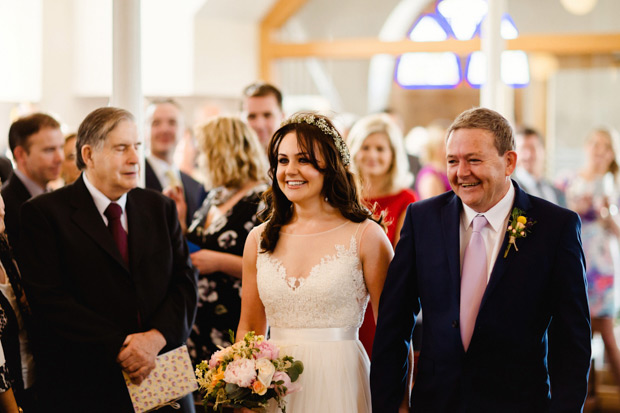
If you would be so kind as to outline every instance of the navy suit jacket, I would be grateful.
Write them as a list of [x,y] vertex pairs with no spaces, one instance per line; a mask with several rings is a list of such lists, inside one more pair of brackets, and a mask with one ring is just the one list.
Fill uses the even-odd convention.
[[196,275],[191,265],[173,201],[156,192],[137,188],[127,194],[126,210],[128,222],[129,265],[125,264],[114,241],[81,177],[76,182],[53,192],[36,197],[23,205],[19,260],[25,289],[31,305],[34,327],[32,339],[35,361],[40,369],[39,382],[49,411],[134,412],[116,358],[127,335],[156,328],[164,335],[167,344],[162,352],[178,347],[186,341],[193,323],[197,301]]
[[591,336],[579,218],[575,213],[525,193],[515,184],[515,206],[524,211],[526,216],[536,221],[527,237],[517,240],[518,252],[513,246],[505,259],[504,254],[509,238],[505,236],[483,297],[468,352],[464,351],[459,328],[460,282],[460,217],[463,203],[452,191],[408,206],[406,217],[381,297],[371,368],[371,383],[373,412],[395,412],[404,396],[408,349],[416,316],[423,309],[423,334],[416,381],[413,388],[411,412],[580,412],[585,401],[591,352],[590,343]]
[[[196,211],[201,205],[206,196],[207,192],[205,191],[204,186],[185,173],[180,172],[187,207],[186,224],[189,228],[193,219],[193,216]],[[152,189],[161,192],[163,191],[162,186],[148,160],[145,160],[145,188]]]

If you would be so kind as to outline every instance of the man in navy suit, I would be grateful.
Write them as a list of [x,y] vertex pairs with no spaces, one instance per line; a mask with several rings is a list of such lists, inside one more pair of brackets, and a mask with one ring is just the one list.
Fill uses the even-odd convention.
[[[513,133],[508,121],[496,112],[481,107],[462,112],[449,129],[446,146],[448,174],[453,191],[409,206],[381,298],[371,369],[371,383],[373,412],[393,412],[406,410],[409,397],[407,382],[409,345],[416,316],[422,308],[424,315],[424,328],[417,375],[411,396],[411,412],[580,412],[585,401],[590,360],[590,327],[579,219],[575,213],[523,192],[510,178],[516,164]],[[512,245],[507,232],[515,207],[529,223]],[[472,294],[471,275],[473,266],[478,266],[481,282],[478,295]],[[480,248],[467,248],[479,242]]]
[[[42,397],[49,411],[76,412],[134,412],[121,371],[126,372],[135,384],[142,382],[154,368],[157,355],[185,344],[194,320],[197,300],[196,274],[191,265],[173,201],[159,193],[138,188],[139,164],[138,148],[141,143],[133,116],[125,110],[107,107],[92,111],[80,125],[77,136],[77,164],[84,172],[74,183],[26,202],[22,208],[22,227],[19,254],[24,285],[31,305],[34,327],[32,341],[35,360],[39,368]],[[181,400],[182,412],[194,412],[192,395]]]

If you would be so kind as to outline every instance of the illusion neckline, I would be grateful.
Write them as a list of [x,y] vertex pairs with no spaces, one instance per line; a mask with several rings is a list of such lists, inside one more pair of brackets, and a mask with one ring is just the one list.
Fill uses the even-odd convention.
[[321,235],[340,229],[352,221],[346,220],[345,221],[345,222],[333,228],[324,231],[307,234],[295,234],[282,231],[280,231],[280,234],[285,235],[296,237],[307,237],[312,236]]

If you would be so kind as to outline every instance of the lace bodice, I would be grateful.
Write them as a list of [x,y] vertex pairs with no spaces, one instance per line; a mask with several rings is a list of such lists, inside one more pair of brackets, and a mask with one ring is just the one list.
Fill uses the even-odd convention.
[[358,251],[360,237],[369,222],[358,223],[348,222],[331,230],[317,234],[305,235],[297,235],[282,233],[274,253],[259,253],[257,259],[257,284],[260,297],[264,305],[269,325],[273,327],[286,328],[357,328],[361,325],[368,301],[368,291],[365,283]]

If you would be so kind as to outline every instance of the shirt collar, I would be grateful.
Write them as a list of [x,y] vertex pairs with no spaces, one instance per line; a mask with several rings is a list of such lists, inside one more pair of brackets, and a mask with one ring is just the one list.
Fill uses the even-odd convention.
[[43,188],[37,183],[31,179],[23,172],[16,168],[14,172],[22,182],[28,191],[31,195],[33,197],[40,195],[47,192],[47,188]]
[[473,220],[476,215],[484,215],[493,231],[497,232],[504,229],[505,221],[509,214],[515,198],[515,190],[511,180],[508,191],[498,203],[487,211],[483,213],[479,213],[463,203],[463,212],[462,217],[464,228],[469,228]]
[[85,185],[92,197],[99,213],[103,215],[110,203],[114,202],[118,204],[121,208],[125,215],[125,209],[127,198],[127,193],[124,193],[118,200],[114,201],[111,200],[106,196],[89,181],[86,172],[82,174],[84,181]]

